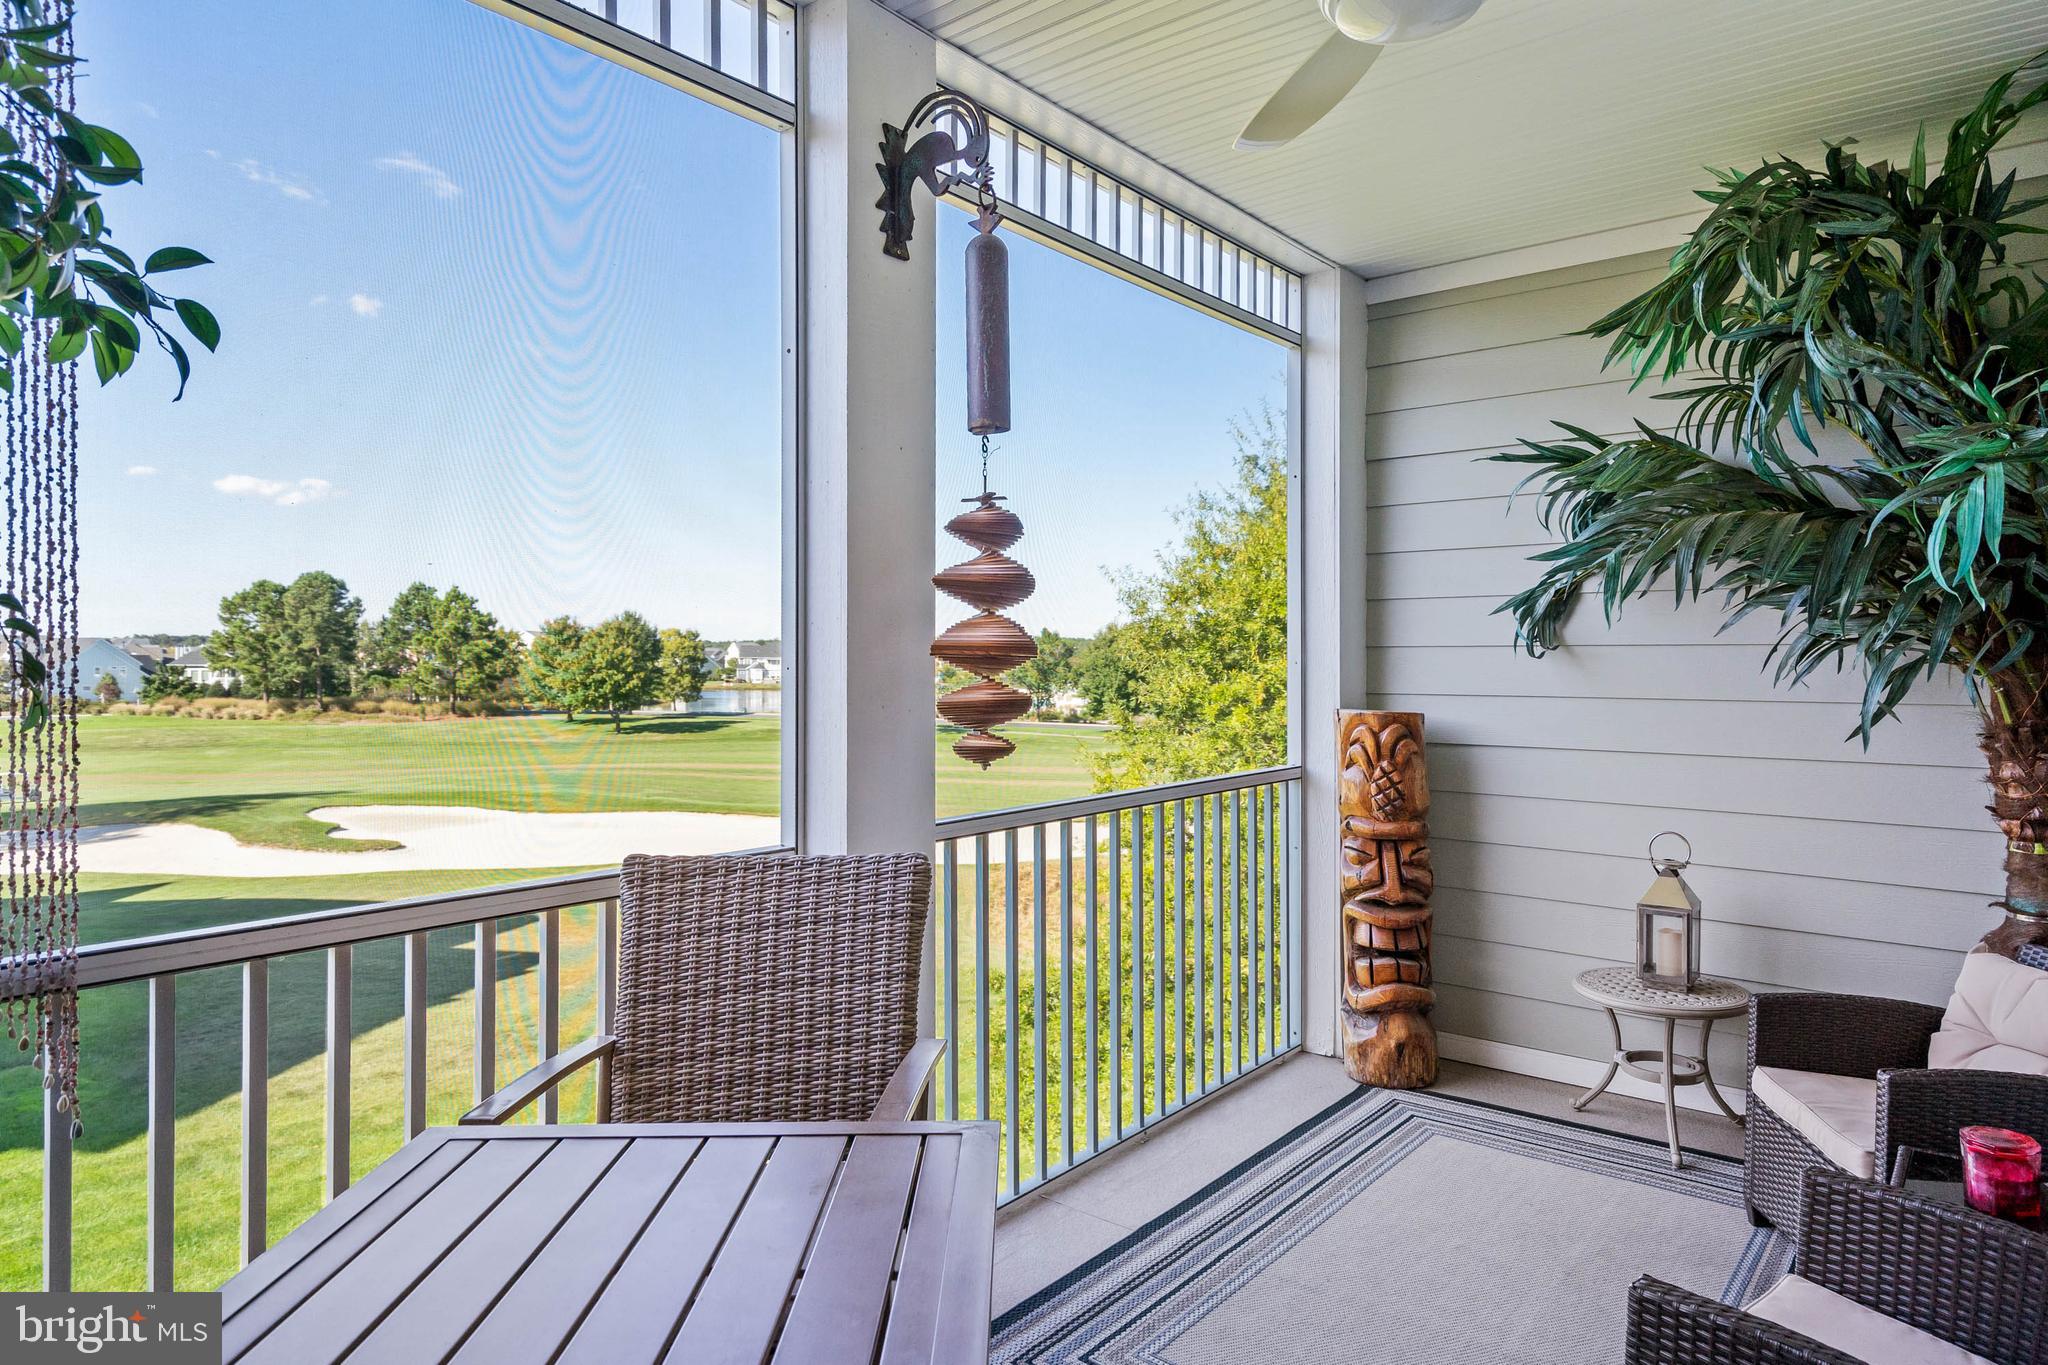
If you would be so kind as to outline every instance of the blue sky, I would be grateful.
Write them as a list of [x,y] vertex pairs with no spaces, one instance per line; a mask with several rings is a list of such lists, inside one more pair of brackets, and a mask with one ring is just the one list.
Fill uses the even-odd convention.
[[[128,133],[149,166],[145,185],[111,194],[108,215],[130,250],[189,244],[220,263],[174,279],[219,315],[226,338],[175,406],[169,365],[152,356],[109,390],[89,389],[82,420],[83,612],[88,633],[208,630],[220,597],[252,580],[323,568],[342,575],[376,615],[407,582],[459,583],[520,629],[565,610],[592,620],[626,608],[716,637],[777,632],[780,426],[776,135],[462,0],[96,0],[80,7],[81,113]],[[1044,585],[1020,613],[1028,625],[1092,632],[1115,612],[1104,568],[1148,561],[1172,536],[1170,510],[1229,471],[1228,418],[1282,392],[1282,350],[1039,247],[1012,240],[1017,431],[1001,439],[994,477],[1028,523],[1022,556]],[[941,221],[940,508],[978,485],[978,454],[962,419],[958,260],[968,228],[951,212]]]

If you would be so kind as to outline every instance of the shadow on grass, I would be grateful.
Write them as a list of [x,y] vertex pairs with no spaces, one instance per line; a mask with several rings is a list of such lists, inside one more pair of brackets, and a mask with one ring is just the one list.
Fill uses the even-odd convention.
[[[704,735],[730,727],[752,718],[740,715],[722,716],[626,716],[621,719],[622,734]],[[610,730],[612,722],[608,716],[580,716],[571,723],[579,727],[595,726]]]
[[[147,1082],[147,985],[139,982],[91,989],[80,996],[82,1149],[107,1149],[137,1136],[145,1130]],[[182,1117],[240,1092],[243,970],[232,966],[182,973],[176,978],[176,1110]],[[325,954],[316,950],[270,961],[268,1067],[271,1076],[325,1053]],[[219,923],[315,912],[354,904],[345,900],[281,899],[258,902],[150,901],[146,924],[136,924],[134,908],[117,909],[118,902],[152,889],[136,885],[82,895],[82,924],[119,918],[120,929],[96,938],[127,937],[138,929],[165,933]],[[352,962],[351,1035],[359,1038],[401,1017],[403,994],[403,940],[382,940],[356,945]],[[41,1148],[41,1086],[28,1054],[10,1048],[0,1054],[0,1149]],[[471,989],[474,974],[473,931],[465,926],[429,932],[426,977],[429,1009]],[[496,967],[499,981],[533,978],[536,954],[507,950],[502,934],[534,923],[531,916],[503,918]]]
[[88,803],[79,807],[80,826],[146,825],[218,819],[284,801],[303,802],[306,810],[345,802],[348,794],[335,791],[273,791],[237,794],[198,794],[181,797]]

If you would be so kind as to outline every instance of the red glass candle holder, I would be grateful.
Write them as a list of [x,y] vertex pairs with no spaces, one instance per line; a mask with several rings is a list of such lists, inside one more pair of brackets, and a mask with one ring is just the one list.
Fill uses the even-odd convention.
[[2034,1227],[2041,1226],[2041,1145],[2034,1137],[1985,1125],[1962,1128],[1960,1136],[1966,1201],[1974,1210]]

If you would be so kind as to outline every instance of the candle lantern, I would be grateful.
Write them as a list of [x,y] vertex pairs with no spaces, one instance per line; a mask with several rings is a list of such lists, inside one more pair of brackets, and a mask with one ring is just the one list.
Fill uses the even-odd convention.
[[[1652,839],[1648,853],[1657,876],[1636,905],[1636,969],[1638,977],[1651,986],[1690,992],[1700,976],[1700,899],[1681,875],[1693,854],[1688,840],[1675,832],[1665,831]],[[1656,852],[1657,842],[1669,836],[1685,844],[1684,857],[1659,856]]]

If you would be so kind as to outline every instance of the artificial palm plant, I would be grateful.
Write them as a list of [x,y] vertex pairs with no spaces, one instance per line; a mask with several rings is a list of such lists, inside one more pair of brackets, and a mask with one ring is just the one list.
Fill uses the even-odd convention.
[[[1918,683],[1952,667],[1964,677],[1981,716],[1995,818],[2007,836],[2005,923],[1986,940],[2001,951],[2048,938],[2048,403],[2048,287],[2006,261],[2010,238],[2043,230],[2019,220],[2048,201],[2016,198],[2014,175],[1994,176],[1988,158],[2028,109],[2048,98],[2035,62],[2001,77],[1951,130],[1938,173],[1929,175],[1923,134],[1907,164],[1865,163],[1846,145],[1831,146],[1819,168],[1779,157],[1749,173],[1717,172],[1710,213],[1674,256],[1667,276],[1587,329],[1613,340],[1606,363],[1627,363],[1639,382],[1704,372],[1702,380],[1667,395],[1685,404],[1675,427],[1612,440],[1575,427],[1492,458],[1533,465],[1543,521],[1564,543],[1540,555],[1540,581],[1503,604],[1532,655],[1557,647],[1572,608],[1595,582],[1610,621],[1626,600],[1668,585],[1680,599],[1724,591],[1730,624],[1759,609],[1780,614],[1773,660],[1783,685],[1853,660],[1867,678],[1857,729],[1864,743]],[[1843,431],[1861,447],[1847,463],[1821,456],[1821,429]]]

